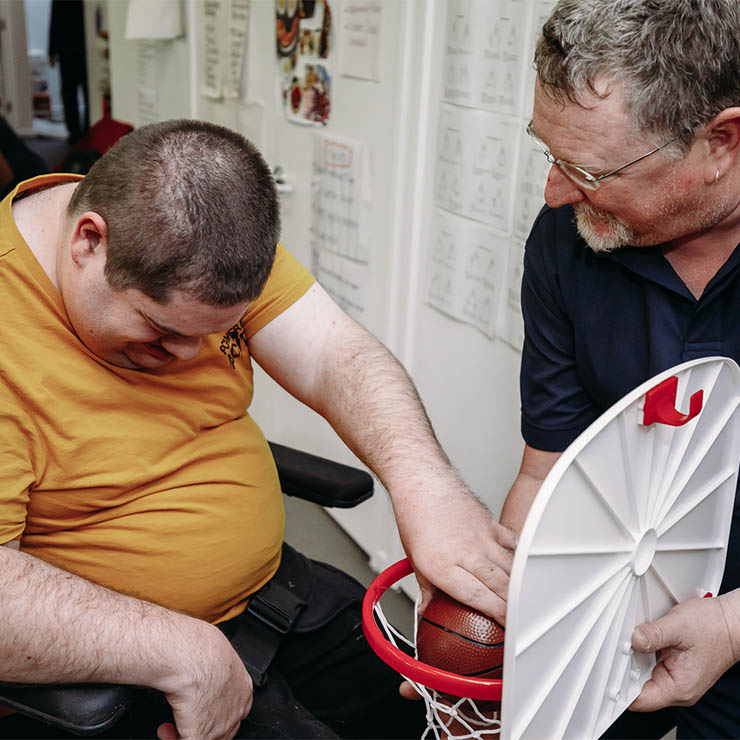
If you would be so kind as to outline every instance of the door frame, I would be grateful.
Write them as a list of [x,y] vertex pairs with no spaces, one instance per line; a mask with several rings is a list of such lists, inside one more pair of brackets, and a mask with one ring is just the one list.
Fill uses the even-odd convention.
[[25,14],[25,0],[0,0],[0,112],[19,136],[30,136],[33,132],[33,114],[31,102],[30,68],[28,59]]

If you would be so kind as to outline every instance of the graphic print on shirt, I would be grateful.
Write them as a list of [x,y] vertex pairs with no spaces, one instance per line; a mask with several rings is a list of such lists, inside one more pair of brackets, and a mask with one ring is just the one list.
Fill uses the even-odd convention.
[[232,369],[235,369],[235,361],[241,356],[247,345],[247,337],[241,324],[236,324],[223,335],[220,345],[220,350],[228,359]]

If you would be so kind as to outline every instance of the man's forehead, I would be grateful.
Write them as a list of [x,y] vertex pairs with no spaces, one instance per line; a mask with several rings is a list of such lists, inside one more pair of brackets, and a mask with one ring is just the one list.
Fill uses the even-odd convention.
[[627,116],[624,111],[621,84],[604,82],[597,90],[598,94],[586,90],[579,94],[577,103],[562,95],[555,95],[545,89],[538,81],[535,89],[532,125],[534,133],[548,145],[557,157],[568,160],[573,155],[582,151],[585,146],[590,149],[606,150],[622,146],[629,141],[628,134],[629,129]]
[[188,292],[175,290],[170,295],[167,303],[160,303],[137,291],[133,299],[137,309],[147,320],[166,333],[186,336],[197,335],[225,330],[238,323],[249,305],[248,301],[232,306],[215,306],[204,303]]

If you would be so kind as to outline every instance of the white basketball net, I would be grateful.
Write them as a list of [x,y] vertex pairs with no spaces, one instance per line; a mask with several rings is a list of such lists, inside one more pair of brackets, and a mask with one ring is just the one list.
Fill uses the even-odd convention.
[[[479,709],[475,700],[468,698],[460,698],[451,704],[449,699],[442,696],[435,690],[427,687],[404,676],[425,701],[426,709],[427,727],[420,740],[446,740],[483,740],[498,736],[500,732],[499,712],[483,714]],[[390,642],[398,648],[398,640],[414,649],[414,655],[418,658],[415,646],[419,604],[418,599],[415,608],[414,642],[410,641],[388,622],[379,603],[374,604],[374,611]]]

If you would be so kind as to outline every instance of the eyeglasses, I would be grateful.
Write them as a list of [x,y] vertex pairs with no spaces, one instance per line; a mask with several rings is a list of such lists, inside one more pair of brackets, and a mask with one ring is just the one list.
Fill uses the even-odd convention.
[[525,129],[544,154],[549,163],[558,166],[562,172],[580,187],[591,190],[598,190],[602,180],[616,174],[659,151],[677,140],[671,140],[630,162],[599,176],[595,176],[579,166],[561,159],[556,159],[534,131],[532,120]]

